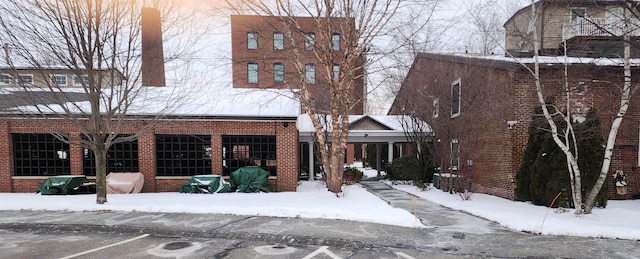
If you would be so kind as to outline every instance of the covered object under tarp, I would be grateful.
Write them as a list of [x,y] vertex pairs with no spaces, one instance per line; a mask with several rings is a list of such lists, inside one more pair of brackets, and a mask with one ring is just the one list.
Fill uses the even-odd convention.
[[231,185],[231,191],[248,193],[253,192],[269,192],[268,183],[269,172],[259,167],[255,166],[248,166],[246,167],[242,167],[231,173],[229,180]]
[[114,172],[108,174],[106,178],[107,182],[107,194],[119,194],[140,193],[143,187],[144,183],[144,177],[142,173],[112,173]]
[[218,175],[195,175],[183,185],[180,189],[180,193],[219,193],[230,192],[230,185],[222,179],[222,177]]
[[62,175],[60,176],[54,176],[50,177],[42,183],[38,185],[37,189],[37,193],[41,193],[43,195],[55,195],[78,194],[96,194],[96,188],[95,183],[91,183],[84,175]]

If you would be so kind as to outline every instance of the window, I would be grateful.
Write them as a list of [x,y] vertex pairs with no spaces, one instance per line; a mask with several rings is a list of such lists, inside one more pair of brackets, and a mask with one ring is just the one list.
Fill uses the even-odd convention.
[[0,85],[9,85],[11,83],[11,79],[10,75],[6,74],[0,74]]
[[284,65],[281,63],[275,63],[273,68],[274,70],[274,82],[279,83],[283,83],[284,81]]
[[433,113],[432,117],[434,118],[438,118],[439,116],[439,99],[435,99],[433,102]]
[[[112,145],[107,152],[107,174],[111,172],[139,172],[138,149],[138,140],[132,140],[134,141],[117,143]],[[93,151],[83,147],[83,175],[94,176],[96,175],[95,155]]]
[[571,11],[570,16],[571,14],[571,21],[573,21],[580,18],[585,18],[586,16],[586,9],[582,8],[572,8]]
[[281,33],[275,32],[273,35],[273,45],[275,50],[283,50],[284,48],[284,35]]
[[316,83],[315,66],[314,64],[306,64],[305,67],[305,74],[306,80],[308,84],[314,84]]
[[19,74],[18,77],[18,84],[24,85],[25,84],[33,84],[33,75],[31,74]]
[[257,84],[258,82],[258,64],[254,63],[249,63],[247,67],[247,79],[249,84]]
[[305,36],[305,50],[313,50],[313,49],[315,45],[315,41],[316,37],[315,33],[307,33]]
[[158,176],[190,176],[204,174],[211,174],[211,137],[208,135],[156,135],[156,167]]
[[53,135],[47,134],[12,134],[14,166],[14,176],[45,176],[66,175],[70,175],[69,145],[57,139]]
[[458,170],[459,168],[459,158],[460,148],[459,144],[458,139],[452,139],[451,142],[451,162],[450,164],[451,168],[449,169],[454,170]]
[[247,49],[257,49],[258,47],[258,33],[254,32],[250,32],[248,33],[247,34]]
[[339,82],[340,72],[341,68],[340,70],[340,65],[334,64],[333,67],[333,78],[335,83]]
[[89,79],[88,75],[81,75],[83,76],[74,75],[73,78],[73,85],[76,86],[87,86],[89,83]]
[[456,117],[460,115],[460,104],[461,88],[460,90],[461,85],[461,81],[462,80],[458,79],[451,86],[451,102],[452,100],[451,109],[451,118]]
[[58,74],[54,74],[49,76],[52,84],[55,86],[66,86],[67,84],[67,77],[66,75]]
[[227,176],[239,168],[245,166],[257,166],[265,170],[270,172],[270,175],[275,176],[277,173],[276,146],[276,137],[269,135],[222,135],[223,175]]
[[340,49],[340,43],[341,35],[336,33],[335,32],[332,36],[332,49],[335,51],[339,51]]

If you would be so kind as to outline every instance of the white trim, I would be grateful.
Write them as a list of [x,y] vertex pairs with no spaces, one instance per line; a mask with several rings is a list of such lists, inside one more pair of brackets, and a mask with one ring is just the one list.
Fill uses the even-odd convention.
[[[55,86],[68,86],[69,84],[68,76],[65,74],[49,74],[49,79],[51,83]],[[60,77],[60,78],[64,77],[64,83],[59,83],[54,80],[55,77]]]

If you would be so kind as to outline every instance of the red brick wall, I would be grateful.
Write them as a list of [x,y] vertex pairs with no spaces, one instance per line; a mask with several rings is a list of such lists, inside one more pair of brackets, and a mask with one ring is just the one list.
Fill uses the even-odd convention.
[[[329,32],[329,35],[322,35],[315,18],[307,17],[297,17],[296,20],[303,33],[293,33],[292,37],[295,41],[297,46],[293,46],[291,41],[288,37],[287,32],[283,30],[282,22],[274,17],[232,15],[231,19],[232,33],[231,37],[232,43],[232,62],[233,88],[267,88],[296,89],[301,84],[298,64],[316,64],[316,84],[309,89],[318,105],[323,105],[328,107],[329,103],[320,103],[329,99],[327,83],[333,76],[332,67],[326,72],[316,57],[313,51],[304,50],[304,33],[311,32],[316,33],[316,47],[331,48],[331,34],[341,32],[343,27],[351,23],[345,23],[346,19],[332,19],[334,32]],[[364,114],[364,104],[362,100],[364,93],[364,78],[361,71],[357,71],[358,77],[352,81],[352,94],[353,109],[350,114]],[[258,74],[259,84],[247,84],[247,63],[257,63],[259,68]],[[275,83],[273,73],[273,63],[283,63],[285,72],[285,83]],[[284,34],[284,50],[274,50],[273,43],[273,32],[280,32]],[[247,32],[258,32],[258,49],[247,49]],[[344,42],[347,35],[341,35],[341,50],[333,52],[333,64],[327,65],[340,64],[344,56],[342,51],[345,46]],[[297,50],[299,57],[295,56],[293,49]],[[304,72],[304,66],[300,69]]]
[[[473,181],[473,191],[490,194],[511,199],[514,199],[515,176],[521,164],[528,137],[527,129],[531,121],[534,109],[538,104],[533,78],[531,74],[517,64],[494,63],[462,58],[449,58],[426,56],[418,56],[404,82],[389,114],[406,114],[417,111],[420,116],[433,127],[439,155],[435,158],[442,163],[443,171],[461,174]],[[621,84],[622,72],[620,68],[595,67],[591,65],[572,65],[569,70],[571,80],[569,84],[573,86],[583,82],[587,90],[580,103],[585,107],[595,107],[601,120],[604,134],[608,134],[612,119],[617,111],[619,104],[619,90],[614,84],[603,82],[612,82]],[[634,100],[621,126],[616,143],[616,148],[610,172],[622,169],[631,176],[631,167],[638,164],[638,135],[640,115],[640,102]],[[542,68],[541,75],[545,96],[561,96],[564,79],[563,65]],[[451,118],[451,84],[458,79],[461,83],[461,112],[459,117]],[[449,170],[450,140],[456,138],[460,140],[460,170]],[[440,114],[438,118],[432,118],[433,101],[436,97],[440,102]],[[510,129],[507,125],[507,121],[518,121]],[[466,166],[466,160],[473,160],[473,167]],[[627,198],[631,195],[618,197],[612,194],[611,198]],[[637,82],[640,78],[636,76],[633,80]],[[555,98],[561,103],[561,98]]]
[[[155,142],[155,134],[196,134],[211,135],[212,149],[212,174],[222,174],[222,164],[221,141],[222,135],[275,135],[277,144],[277,178],[268,180],[272,191],[295,191],[297,185],[299,168],[298,157],[298,134],[295,121],[160,121],[149,131],[142,132],[138,138],[139,158],[139,167],[144,176],[143,192],[157,192],[178,191],[180,187],[189,177],[156,177]],[[33,120],[10,119],[0,121],[0,192],[35,192],[37,185],[47,177],[13,177],[11,141],[11,133],[47,133],[55,129],[63,129],[69,132],[75,132],[73,128],[62,120]],[[82,174],[82,148],[77,145],[71,145],[71,174],[78,175]],[[131,120],[124,133],[132,133],[141,128],[140,122]],[[73,134],[78,136],[78,132]]]

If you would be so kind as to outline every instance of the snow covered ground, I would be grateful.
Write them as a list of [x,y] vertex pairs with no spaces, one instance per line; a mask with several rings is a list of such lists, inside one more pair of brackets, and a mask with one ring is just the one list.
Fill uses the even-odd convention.
[[[46,196],[32,193],[0,193],[0,210],[45,210],[90,211],[104,210],[123,211],[202,213],[211,213],[287,217],[338,219],[386,224],[407,227],[428,227],[421,224],[410,212],[392,207],[358,185],[346,186],[339,198],[327,191],[320,181],[309,182],[302,181],[297,192],[275,193],[248,193],[194,194],[168,193],[108,194],[108,203],[104,205],[95,205],[95,195]],[[391,185],[395,188],[414,194],[426,200],[488,219],[515,230],[552,235],[583,236],[640,240],[640,200],[610,201],[607,209],[595,209],[591,215],[576,216],[570,211],[559,213],[544,207],[531,205],[530,203],[517,202],[482,194],[473,194],[469,201],[462,201],[458,195],[446,193],[436,189],[423,191],[409,185]],[[365,175],[374,176],[378,173],[374,170],[365,170]]]

